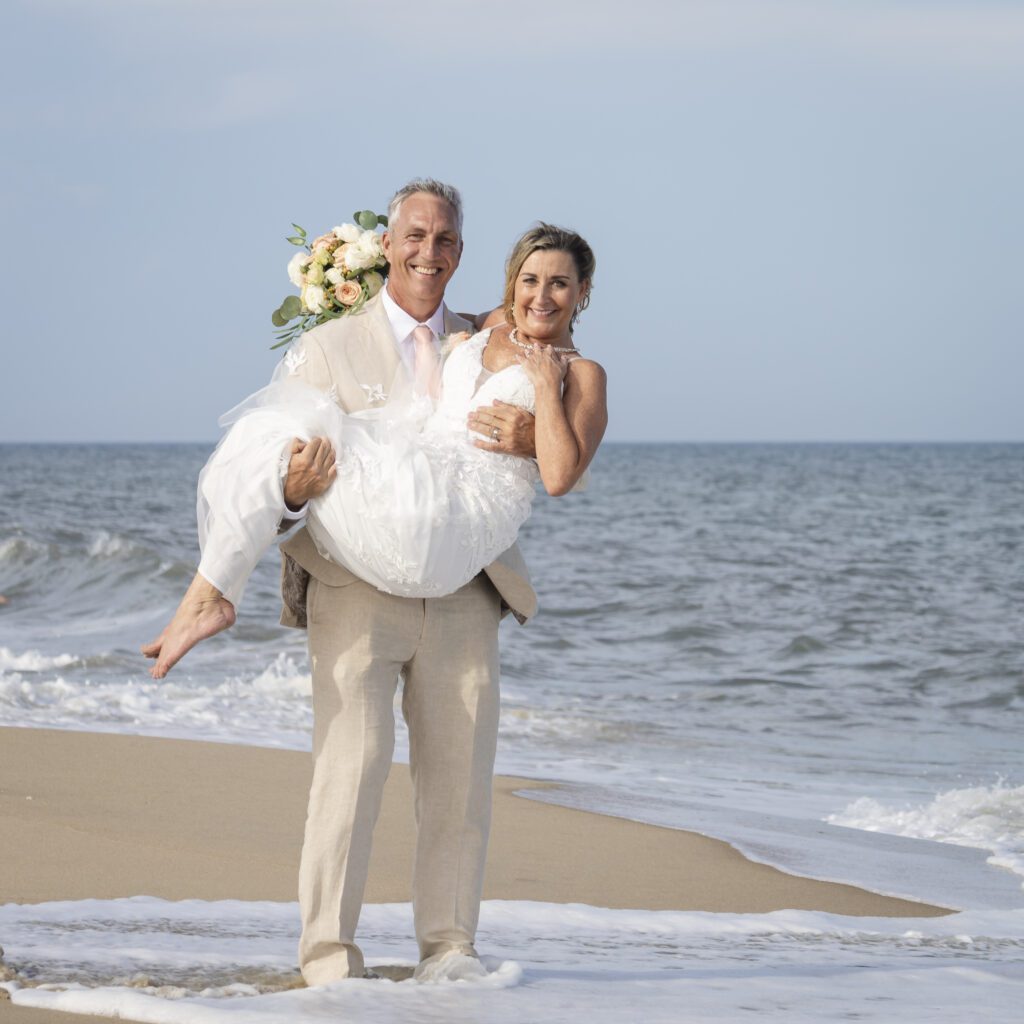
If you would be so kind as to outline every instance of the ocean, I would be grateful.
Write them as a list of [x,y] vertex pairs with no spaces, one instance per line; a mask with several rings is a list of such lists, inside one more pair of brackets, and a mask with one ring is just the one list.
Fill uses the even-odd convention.
[[[467,994],[466,1020],[626,1020],[639,999],[645,1021],[684,1020],[673,1007],[685,1004],[701,1019],[730,1020],[774,1013],[787,1020],[963,1020],[984,1001],[988,1021],[1012,1020],[1024,996],[1024,750],[1019,738],[1024,691],[1024,444],[607,444],[597,455],[588,490],[559,499],[540,497],[520,539],[542,604],[538,617],[524,628],[507,619],[501,629],[503,705],[497,770],[562,783],[540,798],[725,838],[753,858],[791,871],[954,907],[960,914],[926,921],[870,921],[819,914],[719,915],[605,911],[526,904],[484,906],[483,933],[512,957],[495,966],[486,1012]],[[140,733],[303,749],[310,743],[309,675],[303,633],[278,627],[278,554],[271,552],[256,571],[234,629],[194,650],[161,684],[149,679],[138,646],[155,636],[174,608],[196,564],[194,487],[209,448],[199,445],[0,445],[0,481],[0,724]],[[183,912],[144,899],[115,909],[51,904],[54,920],[97,921],[96,949],[110,950],[119,915],[163,922]],[[51,951],[43,911],[0,907],[0,945]],[[359,994],[346,996],[366,1021],[447,1019],[429,996],[397,996],[362,1006]],[[297,999],[295,992],[235,1001],[225,979],[207,981],[203,1019],[264,1020],[261,999]],[[70,1000],[79,1008],[121,998],[108,962],[69,990],[32,989],[31,999]],[[253,940],[246,909],[216,911],[239,930],[226,944],[243,959]],[[391,908],[367,908],[372,932],[388,952]],[[630,951],[611,963],[599,931]],[[190,910],[199,937],[214,910]],[[294,957],[290,936],[270,958]],[[277,927],[287,933],[286,913],[267,911]],[[545,949],[566,969],[551,973]],[[505,938],[530,934],[525,950]],[[196,963],[209,958],[197,937]]]

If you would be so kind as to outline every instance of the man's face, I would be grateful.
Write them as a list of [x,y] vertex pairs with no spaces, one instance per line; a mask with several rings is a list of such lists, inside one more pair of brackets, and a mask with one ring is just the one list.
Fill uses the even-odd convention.
[[463,244],[458,229],[454,210],[445,200],[428,193],[415,193],[402,202],[395,222],[384,235],[383,247],[390,264],[388,290],[395,302],[418,320],[426,320],[440,305],[448,282],[459,265]]

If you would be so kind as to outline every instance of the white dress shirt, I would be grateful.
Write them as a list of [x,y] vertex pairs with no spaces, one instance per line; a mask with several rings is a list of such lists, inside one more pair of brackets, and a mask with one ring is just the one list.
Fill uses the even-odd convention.
[[435,345],[438,345],[437,339],[444,333],[444,306],[443,301],[426,321],[418,321],[403,309],[393,300],[386,287],[381,292],[382,304],[396,340],[396,345],[404,366],[411,376],[415,372],[415,352],[413,330],[422,323],[431,328],[435,336]]

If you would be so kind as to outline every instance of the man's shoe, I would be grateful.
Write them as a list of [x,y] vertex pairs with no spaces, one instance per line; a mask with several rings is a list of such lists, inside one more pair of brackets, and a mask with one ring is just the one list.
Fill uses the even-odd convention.
[[420,982],[461,981],[475,981],[487,976],[487,972],[478,957],[455,949],[428,958],[419,964],[414,973],[414,978]]

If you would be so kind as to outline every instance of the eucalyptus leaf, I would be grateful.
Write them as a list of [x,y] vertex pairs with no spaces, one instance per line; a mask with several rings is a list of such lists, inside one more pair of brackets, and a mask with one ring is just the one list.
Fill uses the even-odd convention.
[[271,317],[273,325],[277,327],[284,327],[288,324],[288,319],[282,315],[281,309],[278,309],[273,312]]
[[306,245],[305,237],[301,236],[291,236],[287,238],[288,242],[296,246],[303,247]]
[[286,321],[290,321],[300,314],[301,310],[301,301],[299,297],[294,295],[289,295],[282,303],[279,310]]
[[387,227],[388,225],[388,219],[386,215],[380,214],[382,215],[377,215],[377,222],[380,226]]
[[378,222],[377,216],[374,212],[367,210],[357,212],[355,220],[358,225],[365,230],[371,230],[375,228]]
[[305,238],[307,233],[306,230],[296,223],[292,222],[292,226],[296,229],[296,234],[304,238]]

